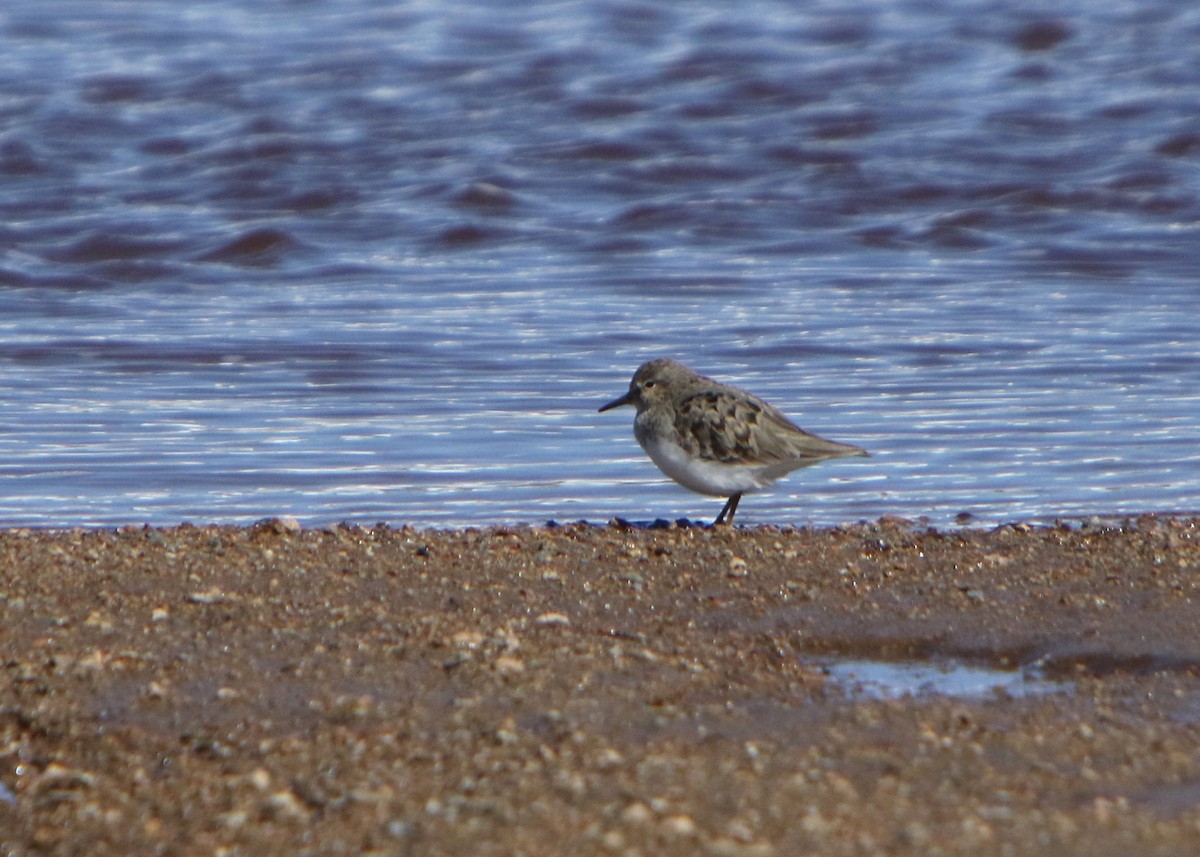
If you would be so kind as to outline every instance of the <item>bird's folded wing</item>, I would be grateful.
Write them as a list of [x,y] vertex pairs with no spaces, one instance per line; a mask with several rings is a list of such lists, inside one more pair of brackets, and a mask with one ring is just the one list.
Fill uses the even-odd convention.
[[805,431],[796,425],[775,407],[749,394],[736,395],[722,391],[702,391],[685,398],[676,409],[675,426],[682,444],[689,453],[702,459],[727,463],[768,464],[789,461],[817,461],[825,458],[865,454],[858,447],[830,441]]

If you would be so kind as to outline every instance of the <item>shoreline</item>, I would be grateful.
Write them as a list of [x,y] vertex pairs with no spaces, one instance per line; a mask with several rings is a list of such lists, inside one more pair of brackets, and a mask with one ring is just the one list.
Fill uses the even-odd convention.
[[[0,835],[9,853],[94,854],[513,854],[947,854],[1192,854],[1200,847],[1200,519],[1143,515],[1100,524],[936,528],[897,519],[813,529],[569,524],[446,530],[350,526],[304,529],[284,518],[234,525],[0,531],[0,650],[8,685],[0,697]],[[1031,695],[868,697],[831,680],[822,658],[969,663],[1005,670],[1034,666],[1070,689]]]
[[[185,520],[166,522],[150,521],[60,524],[24,523],[0,524],[0,534],[33,533],[131,532],[145,530],[171,531],[182,528],[214,529],[250,529],[267,526],[284,528],[289,531],[323,531],[345,528],[450,533],[504,529],[552,530],[567,527],[618,527],[648,530],[675,528],[709,529],[714,527],[711,516],[696,518],[679,517],[632,520],[619,516],[593,520],[584,518],[569,520],[548,519],[533,521],[418,523],[388,520],[350,519],[312,523],[288,514],[231,520]],[[764,521],[736,522],[734,532],[817,530],[838,530],[894,524],[943,532],[956,532],[961,529],[983,531],[1012,526],[1042,529],[1063,525],[1074,526],[1136,527],[1139,520],[1183,520],[1200,519],[1200,509],[1037,515],[1012,519],[986,518],[965,511],[941,518],[924,515],[914,517],[886,514],[874,519],[862,518],[823,522],[797,521],[781,523]]]

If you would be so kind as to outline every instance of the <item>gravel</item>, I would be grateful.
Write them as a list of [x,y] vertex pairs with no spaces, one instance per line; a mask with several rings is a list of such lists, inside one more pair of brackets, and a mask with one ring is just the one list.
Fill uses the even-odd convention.
[[[244,528],[206,526],[0,533],[0,854],[123,855],[938,855],[1194,855],[1200,843],[1200,520],[1145,516],[1120,522],[934,531],[901,519],[827,529],[572,525],[443,531],[347,526],[313,531],[279,519]],[[1004,670],[1035,668],[1065,690],[1023,695],[863,694],[834,680],[825,665],[840,659],[959,663]]]

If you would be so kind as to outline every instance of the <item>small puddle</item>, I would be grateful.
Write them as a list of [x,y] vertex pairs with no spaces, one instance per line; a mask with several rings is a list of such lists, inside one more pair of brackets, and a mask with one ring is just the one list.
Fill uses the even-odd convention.
[[1004,670],[952,662],[906,661],[895,662],[860,659],[819,662],[831,681],[852,696],[886,700],[915,696],[936,695],[967,699],[985,699],[998,696],[1021,697],[1068,691],[1074,687],[1072,683],[1047,679],[1037,667]]

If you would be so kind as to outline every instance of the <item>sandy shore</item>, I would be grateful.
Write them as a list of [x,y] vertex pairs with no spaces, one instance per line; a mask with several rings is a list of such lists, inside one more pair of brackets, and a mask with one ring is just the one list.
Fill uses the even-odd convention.
[[[308,531],[275,520],[254,526],[0,534],[0,854],[183,855],[413,854],[418,855],[1195,855],[1200,840],[1200,521],[1146,517],[1117,526],[930,531],[900,521],[821,530],[596,527],[583,525],[442,532],[348,527]],[[1008,669],[1036,663],[1065,689],[1018,696],[872,698],[832,681],[821,665],[836,657],[962,659]]]

